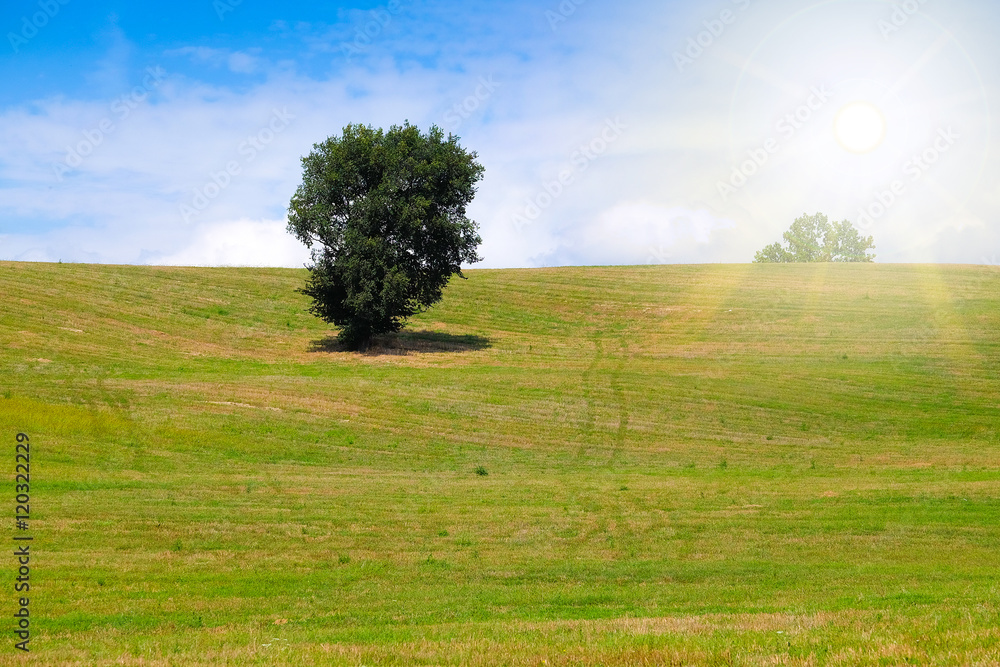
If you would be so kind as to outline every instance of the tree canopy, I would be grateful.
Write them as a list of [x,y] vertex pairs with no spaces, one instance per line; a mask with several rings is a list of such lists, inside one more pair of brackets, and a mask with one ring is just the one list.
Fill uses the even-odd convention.
[[303,180],[290,202],[288,230],[312,249],[312,263],[303,293],[313,298],[311,313],[342,328],[338,338],[350,348],[362,347],[373,335],[400,330],[408,317],[429,307],[441,298],[443,289],[454,274],[462,277],[461,264],[481,261],[476,250],[481,241],[476,223],[466,217],[466,208],[475,195],[475,185],[485,171],[474,152],[465,152],[454,135],[445,136],[436,125],[425,134],[409,123],[386,130],[352,124],[344,128],[342,135],[328,138],[302,159]]
[[831,223],[824,214],[817,213],[811,216],[804,214],[795,220],[787,231],[783,234],[784,246],[779,242],[772,243],[755,254],[754,263],[817,262],[873,262],[876,256],[867,251],[875,249],[873,236],[862,237],[856,228],[847,220]]

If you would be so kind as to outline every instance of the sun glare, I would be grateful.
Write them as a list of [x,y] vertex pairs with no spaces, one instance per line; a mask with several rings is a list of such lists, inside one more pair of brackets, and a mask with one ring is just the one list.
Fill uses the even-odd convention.
[[882,142],[885,136],[886,126],[884,117],[880,110],[868,102],[853,102],[843,107],[838,113],[834,122],[834,132],[837,140],[844,149],[856,153],[867,153],[878,147]]

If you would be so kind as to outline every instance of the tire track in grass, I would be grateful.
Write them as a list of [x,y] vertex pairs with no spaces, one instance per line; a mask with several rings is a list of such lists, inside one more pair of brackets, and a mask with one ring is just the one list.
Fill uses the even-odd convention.
[[585,413],[582,428],[583,441],[577,452],[577,462],[582,461],[585,457],[589,446],[598,444],[594,441],[595,415],[595,406],[593,385],[595,376],[604,358],[603,344],[599,332],[595,332],[592,338],[595,350],[589,367],[582,373],[581,387],[585,404]]
[[[607,465],[611,466],[622,458],[631,416],[622,379],[629,355],[629,346],[627,330],[614,331],[618,338],[618,352],[609,354],[605,350],[608,336],[600,331],[595,331],[591,338],[594,345],[594,355],[589,366],[582,374],[582,391],[586,406],[586,411],[582,428],[584,442],[577,454],[578,461],[584,457],[589,446],[599,450],[611,450]],[[617,416],[617,425],[613,430],[599,426],[597,420],[597,413],[601,408],[599,399],[600,387],[598,387],[602,375],[607,375],[607,387],[610,392],[607,411]],[[610,368],[602,368],[610,362]]]
[[620,343],[620,353],[614,370],[610,379],[610,386],[616,403],[618,407],[618,426],[615,436],[615,441],[609,464],[613,466],[615,462],[621,459],[625,444],[630,418],[630,412],[628,408],[628,403],[621,380],[628,354],[628,339],[623,333]]

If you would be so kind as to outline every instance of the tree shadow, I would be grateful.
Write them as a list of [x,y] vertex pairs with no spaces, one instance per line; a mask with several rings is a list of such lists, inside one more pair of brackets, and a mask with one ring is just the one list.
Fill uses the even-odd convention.
[[421,331],[404,331],[376,336],[364,348],[357,350],[351,350],[343,345],[335,336],[329,336],[311,342],[309,352],[354,352],[367,356],[376,356],[391,355],[404,356],[411,353],[459,353],[487,349],[492,345],[489,338],[476,335],[457,335],[423,330]]

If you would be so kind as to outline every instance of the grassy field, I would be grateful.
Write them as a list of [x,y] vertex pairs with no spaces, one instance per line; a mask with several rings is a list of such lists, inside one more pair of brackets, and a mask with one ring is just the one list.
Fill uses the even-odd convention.
[[[737,265],[473,271],[450,285],[441,304],[364,354],[338,351],[329,327],[306,313],[302,270],[201,269],[0,263],[0,437],[7,441],[8,546],[14,534],[14,436],[22,430],[31,436],[31,662],[62,665],[331,664],[555,665],[770,664],[803,665],[1000,664],[1000,271],[993,267],[874,265]],[[1,665],[25,660],[13,646],[15,557],[0,560],[4,581]]]

